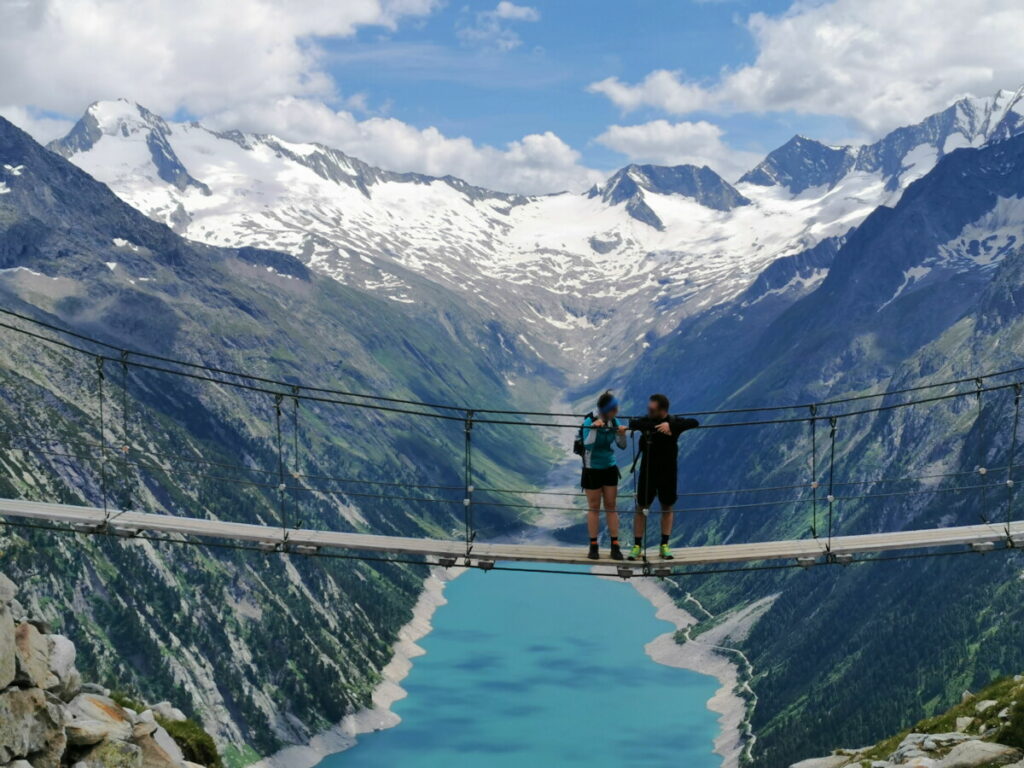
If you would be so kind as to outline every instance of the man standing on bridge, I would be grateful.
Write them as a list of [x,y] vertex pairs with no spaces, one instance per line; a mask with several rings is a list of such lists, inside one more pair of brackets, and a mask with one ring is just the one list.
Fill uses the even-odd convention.
[[[643,542],[646,529],[647,513],[656,497],[661,507],[661,539],[659,553],[662,559],[673,559],[669,544],[673,521],[673,507],[677,500],[678,450],[678,438],[685,431],[698,427],[700,423],[695,419],[669,415],[670,401],[664,394],[653,394],[649,399],[647,417],[630,420],[629,427],[631,431],[642,433],[637,482],[636,511],[634,522],[634,544],[629,555],[629,560],[639,560],[643,555]],[[636,461],[632,471],[637,472]]]

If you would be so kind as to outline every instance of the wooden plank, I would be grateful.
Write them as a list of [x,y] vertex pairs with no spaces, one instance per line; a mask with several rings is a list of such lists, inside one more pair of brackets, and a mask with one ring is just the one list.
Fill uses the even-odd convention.
[[[464,541],[396,537],[362,533],[293,529],[284,530],[280,527],[148,513],[112,510],[109,515],[99,508],[14,500],[0,500],[0,514],[23,518],[83,526],[100,526],[107,520],[115,532],[143,531],[218,539],[280,547],[285,543],[300,547],[326,548],[463,560],[466,552]],[[1007,538],[1004,524],[976,525],[832,537],[831,550],[832,555],[860,555],[893,551],[1005,542]],[[651,560],[651,566],[673,568],[812,558],[821,560],[828,553],[827,542],[821,539],[802,539],[676,548],[673,561]],[[505,561],[588,566],[596,564],[585,557],[585,547],[483,542],[473,544],[471,561]],[[1010,533],[1017,546],[1024,546],[1024,521],[1011,523]],[[635,569],[644,568],[642,563],[610,561],[605,554],[598,564]]]

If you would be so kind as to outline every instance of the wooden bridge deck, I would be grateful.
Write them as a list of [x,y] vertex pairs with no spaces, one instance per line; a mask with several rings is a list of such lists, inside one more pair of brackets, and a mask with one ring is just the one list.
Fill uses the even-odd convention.
[[[465,564],[465,541],[411,538],[344,532],[295,529],[130,511],[110,511],[107,531],[126,536],[146,532],[208,538],[260,546],[269,550],[288,546],[292,551],[309,553],[323,548],[427,557],[431,563],[456,558],[459,564]],[[882,552],[951,547],[971,547],[982,550],[1001,544],[1024,547],[1024,521],[1011,522],[1009,540],[1004,523],[998,523],[832,537],[830,554],[839,559]],[[657,569],[772,561],[794,561],[809,564],[823,559],[829,552],[824,539],[803,539],[675,548],[673,561],[650,560]],[[566,565],[595,565],[594,561],[586,559],[584,546],[476,542],[473,546],[469,565],[506,561]],[[102,508],[13,500],[0,500],[0,515],[66,524],[84,532],[102,530],[106,515]],[[611,562],[603,550],[601,564],[640,571],[644,563]]]

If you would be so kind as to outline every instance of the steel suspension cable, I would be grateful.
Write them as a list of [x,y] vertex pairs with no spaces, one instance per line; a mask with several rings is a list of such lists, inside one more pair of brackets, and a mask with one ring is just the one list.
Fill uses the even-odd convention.
[[834,473],[837,425],[836,417],[832,416],[829,420],[830,426],[830,448],[829,471],[828,506],[828,540],[826,552],[831,552],[831,547],[833,532],[833,512],[835,500],[834,491]]
[[818,492],[817,447],[816,429],[817,419],[817,406],[811,405],[810,410],[811,415],[810,424],[812,453],[811,474],[812,510],[812,537],[818,539],[817,518],[818,520]]
[[104,362],[102,358],[96,358],[98,405],[99,433],[101,448],[101,455],[100,472],[102,503],[105,520],[109,520],[110,515],[108,506],[107,465],[108,460],[105,434],[106,430],[105,407],[105,390],[104,383],[105,379]]
[[[359,393],[340,389],[294,384],[271,378],[178,359],[166,356],[131,350],[133,356],[203,371],[240,378],[285,388],[297,387],[307,392],[313,392],[450,411],[465,412],[466,406],[429,402],[364,393]],[[878,393],[871,393],[811,403],[694,411],[694,415],[720,415],[805,409],[811,405],[828,406],[905,394],[1004,376],[1024,371],[1024,365],[1012,368],[966,377],[924,384]],[[49,330],[121,353],[129,351],[116,345],[10,310],[0,308],[0,313]],[[578,417],[575,413],[532,411],[522,411],[474,408],[474,412],[479,414],[566,417]],[[96,354],[88,350],[5,323],[0,323],[0,327],[24,334],[86,354]],[[793,420],[783,419],[755,423],[789,423]],[[527,424],[489,419],[487,423]],[[536,426],[562,426],[571,428],[575,425],[532,424]],[[237,386],[237,383],[216,380],[220,383]],[[185,374],[156,367],[163,372]],[[955,393],[951,396],[961,396],[968,393]],[[707,425],[706,428],[728,425]],[[743,421],[735,426],[748,425]],[[839,415],[854,415],[860,412]],[[479,424],[485,421],[477,419]]]
[[1020,419],[1022,386],[1019,382],[1015,387],[1014,398],[1014,415],[1007,473],[1006,484],[1007,489],[1006,533],[1008,540],[1011,535],[1011,528],[1014,500],[1014,491],[1013,466],[1016,457]]
[[475,533],[473,529],[472,509],[473,499],[472,447],[473,411],[466,411],[464,429],[465,433],[464,454],[464,478],[465,492],[464,501],[465,550],[467,561],[471,554]]

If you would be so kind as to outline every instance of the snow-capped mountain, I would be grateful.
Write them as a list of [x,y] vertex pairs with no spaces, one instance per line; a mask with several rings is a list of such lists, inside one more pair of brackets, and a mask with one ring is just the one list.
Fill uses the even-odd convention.
[[958,148],[981,146],[991,139],[1006,139],[1020,132],[1024,123],[1024,91],[1024,87],[1017,91],[1001,90],[991,98],[966,97],[915,125],[898,128],[871,145],[833,147],[802,136],[797,136],[767,156],[763,162],[742,177],[739,181],[763,186],[782,185],[795,195],[812,188],[834,185],[851,174],[882,175],[888,190],[898,190],[928,172],[942,156]]
[[[906,185],[928,171],[942,154],[1020,131],[1019,93],[1002,91],[991,99],[965,99],[915,126],[896,130],[875,144],[859,148],[832,148],[797,136],[732,186],[708,167],[627,166],[587,193],[527,197],[484,190],[457,179],[384,171],[323,145],[295,143],[267,135],[212,131],[196,123],[172,123],[125,100],[95,103],[68,135],[50,147],[107,184],[125,201],[192,239],[216,245],[251,246],[288,252],[341,282],[404,303],[429,302],[415,286],[425,277],[493,316],[556,367],[585,375],[630,362],[655,338],[676,328],[683,318],[738,296],[776,259],[801,253],[826,238],[843,236],[879,205],[896,202]],[[800,295],[814,288],[828,270],[777,289]]]

